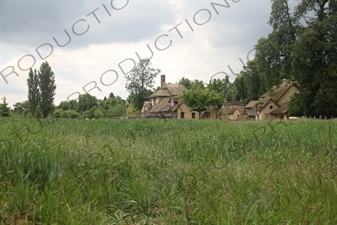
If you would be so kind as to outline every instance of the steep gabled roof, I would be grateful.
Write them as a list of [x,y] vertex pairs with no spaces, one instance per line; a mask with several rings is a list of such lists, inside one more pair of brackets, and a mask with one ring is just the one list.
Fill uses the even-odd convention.
[[293,86],[294,86],[299,89],[299,87],[296,83],[289,80],[284,79],[282,83],[278,86],[280,87],[275,87],[270,91],[267,92],[260,97],[260,100],[271,99],[272,99],[276,102],[278,102],[283,95]]
[[288,112],[288,107],[287,106],[284,106],[282,107],[272,111],[272,112],[269,113],[273,115],[278,114],[284,114]]
[[261,112],[266,105],[270,102],[272,102],[279,107],[280,107],[277,103],[277,102],[273,100],[275,99],[268,99],[268,100],[264,102],[259,110]]
[[[181,100],[177,100],[174,98],[164,98],[151,109],[150,112],[154,113],[159,112],[172,112],[176,111],[177,108],[182,104]],[[174,101],[173,107],[171,101]]]
[[164,84],[164,86],[172,96],[178,96],[182,95],[184,90],[186,90],[185,86],[177,84]]
[[252,108],[256,106],[257,103],[258,105],[259,101],[257,100],[253,100],[249,102],[245,107],[246,108]]
[[148,97],[151,97],[149,98],[158,97],[167,97],[171,96],[167,89],[161,89],[157,91]]
[[163,86],[162,88],[151,95],[149,96],[150,98],[159,97],[165,97],[178,96],[182,95],[184,90],[186,90],[186,89],[183,85],[173,84],[163,84]]

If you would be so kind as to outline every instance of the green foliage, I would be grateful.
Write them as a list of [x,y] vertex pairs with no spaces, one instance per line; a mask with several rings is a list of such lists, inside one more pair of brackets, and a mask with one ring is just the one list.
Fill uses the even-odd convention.
[[0,116],[3,117],[9,117],[10,115],[10,108],[8,107],[8,103],[6,101],[6,97],[3,97],[3,102],[4,103],[0,104]]
[[83,119],[91,119],[95,118],[95,113],[94,115],[96,108],[96,106],[92,108],[81,113]]
[[94,109],[93,114],[93,118],[97,119],[100,118],[104,117],[105,115],[101,107],[94,107],[96,108],[92,108]]
[[137,110],[139,112],[142,108],[146,99],[152,94],[153,94],[153,91],[149,90],[146,90],[138,94],[134,93],[130,93],[127,99],[127,101],[129,104],[133,104],[134,106]]
[[54,110],[53,114],[52,114],[54,118],[60,118],[63,116],[61,116],[63,112],[63,109],[59,108],[58,108]]
[[61,101],[59,105],[56,107],[63,110],[72,110],[77,111],[78,109],[78,104],[77,100],[71,100],[69,101]]
[[199,88],[197,87],[204,88],[205,88],[204,82],[201,80],[196,79],[193,81],[187,78],[184,77],[182,78],[178,81],[178,84],[185,86],[186,89],[189,90],[193,88]]
[[219,94],[214,91],[209,89],[208,87],[206,88],[197,85],[192,88],[192,89],[188,90],[184,90],[182,98],[183,98],[183,102],[193,111],[198,111],[199,113],[203,111],[205,111],[211,106],[221,105],[223,99],[220,94]]
[[[0,146],[1,151],[0,176],[0,207],[1,223],[6,224],[258,224],[336,224],[336,214],[337,200],[336,189],[337,177],[335,160],[337,152],[336,121],[309,120],[283,121],[286,125],[277,121],[232,122],[228,121],[194,120],[94,120],[56,120],[53,124],[48,120],[42,119],[43,130],[34,134],[22,128],[19,133],[21,140],[11,133],[14,127],[19,128],[24,124],[34,131],[38,131],[41,127],[39,121],[31,119],[0,118],[1,122],[0,131],[3,136]],[[260,128],[265,128],[264,132],[255,132]]]
[[126,115],[130,115],[128,116],[133,115],[131,116],[135,115],[138,115],[139,111],[135,108],[133,104],[132,103],[128,105],[126,109]]
[[40,81],[35,68],[34,73],[31,67],[30,69],[27,81],[28,89],[28,100],[29,112],[36,117],[38,113],[38,107],[41,99],[41,95],[39,87]]
[[239,101],[237,100],[244,99],[246,100],[248,96],[247,92],[248,88],[248,84],[249,86],[250,84],[245,83],[245,75],[241,75],[237,77],[234,82],[235,90],[235,96],[234,100]]
[[48,63],[49,62],[43,62],[40,67],[38,71],[30,69],[27,81],[28,89],[28,96],[29,110],[32,115],[36,118],[41,114],[45,119],[54,109],[54,99],[56,87],[55,80],[55,76]]
[[[256,50],[255,59],[248,63],[241,74],[244,77],[238,77],[235,82],[236,90],[236,98],[244,98],[246,103],[252,99],[256,99],[256,93],[261,94],[275,85],[281,83],[282,79],[291,79],[297,81],[300,87],[300,93],[292,103],[292,113],[308,116],[337,116],[337,95],[335,90],[337,89],[336,69],[337,53],[337,27],[336,0],[318,1],[304,0],[299,2],[293,11],[291,10],[287,0],[273,0],[269,23],[274,30],[266,37],[260,38],[255,46]],[[307,14],[310,12],[316,15],[308,20]],[[301,25],[303,18],[306,22],[306,26]],[[301,105],[296,107],[295,103]]]
[[[258,69],[258,63],[255,58],[254,60],[248,62],[243,71],[241,71],[240,76],[236,78],[235,83],[234,81],[235,91],[235,96],[234,100],[237,101],[243,99],[246,105],[248,103],[252,100],[258,100],[260,96],[265,93],[265,90],[262,85],[262,81],[260,77]],[[227,100],[230,101],[232,100]]]
[[83,94],[79,96],[78,107],[78,112],[84,112],[89,110],[95,107],[96,106],[98,106],[98,99],[96,97],[89,94]]
[[[229,76],[224,77],[226,78],[220,79],[215,79],[211,80],[209,85],[208,86],[209,89],[214,91],[218,94],[223,98],[222,100],[226,99],[225,98],[229,101],[235,100],[234,99],[234,86],[229,80]],[[221,107],[221,105],[218,106]]]
[[28,116],[26,115],[30,112],[29,108],[29,104],[28,99],[27,101],[19,102],[18,102],[13,105],[14,109],[13,110],[15,114],[19,115]]
[[38,75],[40,92],[40,96],[41,96],[39,104],[39,110],[40,110],[43,117],[46,118],[54,109],[54,99],[56,87],[55,81],[55,77],[54,73],[51,69],[50,64],[49,66],[48,62],[43,62],[40,67],[40,69],[37,74]]
[[178,81],[179,86],[180,85],[182,85],[188,90],[190,90],[192,87],[193,81],[192,81],[189,79],[184,77],[182,78]]
[[59,108],[55,109],[55,110],[52,115],[55,118],[78,118],[80,114],[79,113],[75,111],[70,109],[66,110],[63,110]]
[[73,110],[65,110],[61,112],[60,115],[61,118],[77,118],[79,117],[79,113]]
[[115,98],[114,94],[112,92],[109,94],[109,98],[113,99],[114,98]]
[[100,102],[99,107],[99,117],[118,117],[126,115],[126,101],[122,99],[122,98],[118,96],[116,97],[114,96],[113,98],[109,98]]
[[294,116],[298,117],[303,116],[303,111],[302,102],[299,96],[299,94],[295,93],[291,98],[289,102],[288,103],[288,115],[290,116]]
[[135,67],[125,76],[126,80],[126,84],[125,87],[130,94],[128,98],[128,103],[132,103],[136,108],[137,110],[141,110],[144,103],[146,97],[147,97],[153,93],[151,90],[154,86],[156,76],[160,73],[160,70],[158,69],[151,68],[151,63],[150,59],[141,59]]
[[336,51],[337,43],[334,41],[337,37],[336,25],[337,21],[337,15],[332,16],[325,16],[321,22],[319,18],[310,22],[307,28],[305,28],[295,46],[294,52],[296,70],[296,78],[300,83],[300,93],[299,97],[303,102],[303,114],[306,116],[320,116],[320,115],[329,117],[337,115],[337,96],[336,92],[337,84],[337,76],[336,67],[337,53]]

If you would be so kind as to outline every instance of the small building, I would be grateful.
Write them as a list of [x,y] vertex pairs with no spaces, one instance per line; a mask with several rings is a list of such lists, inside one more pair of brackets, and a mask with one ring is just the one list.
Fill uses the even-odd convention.
[[278,119],[276,118],[284,119],[288,119],[288,108],[287,104],[290,99],[295,93],[299,93],[299,87],[296,83],[292,81],[287,79],[283,79],[282,83],[278,87],[274,86],[271,90],[260,97],[259,100],[255,100],[250,102],[246,105],[245,110],[251,119],[255,114],[255,118],[260,120],[267,119]]
[[246,114],[244,106],[244,101],[243,103],[242,99],[238,102],[228,102],[225,98],[225,100],[223,103],[223,104],[218,113],[219,115],[218,119],[229,120],[243,120],[247,118],[247,114]]
[[161,89],[149,96],[150,100],[145,102],[142,108],[141,113],[142,117],[151,118],[175,118],[186,119],[184,118],[193,119],[200,119],[199,112],[195,111],[191,111],[182,101],[182,97],[183,91],[187,89],[183,85],[166,83],[165,80],[165,75],[161,75]]

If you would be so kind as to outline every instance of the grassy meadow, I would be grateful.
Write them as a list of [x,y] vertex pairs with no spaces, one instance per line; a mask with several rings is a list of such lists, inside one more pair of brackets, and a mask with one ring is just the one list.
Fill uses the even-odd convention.
[[48,225],[79,224],[118,224],[122,225],[147,224],[169,225],[174,224],[224,225],[229,224],[297,224],[337,225],[337,120],[332,120],[256,121],[166,120],[121,119],[117,120],[42,120],[10,118],[0,118],[1,126],[0,152],[0,224],[44,224]]

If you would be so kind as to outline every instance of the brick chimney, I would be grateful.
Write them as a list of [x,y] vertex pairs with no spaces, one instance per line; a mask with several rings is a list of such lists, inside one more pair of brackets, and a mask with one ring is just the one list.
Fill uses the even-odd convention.
[[161,86],[163,89],[163,87],[165,83],[165,75],[163,75],[165,74],[161,75]]

